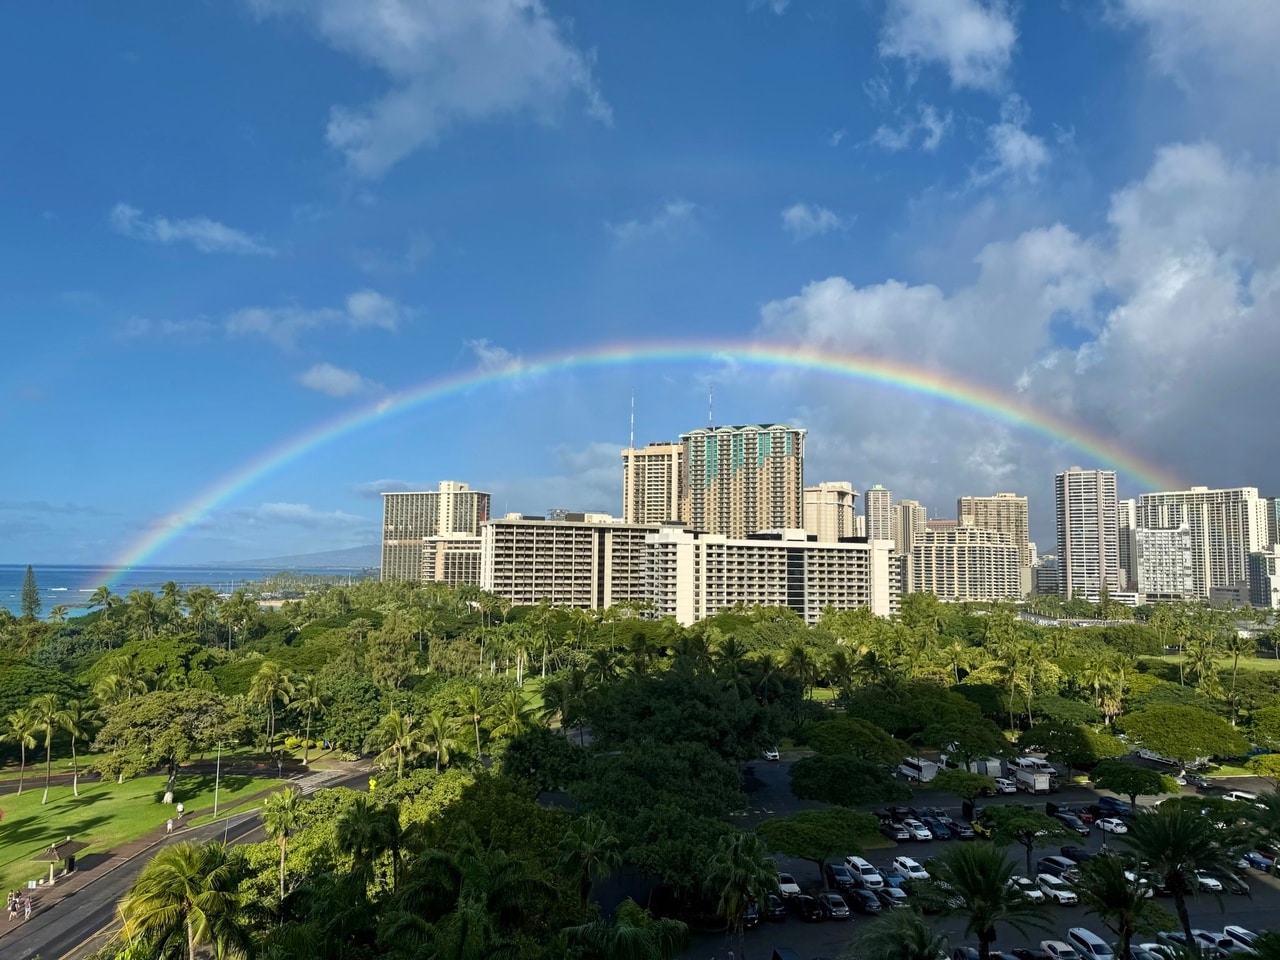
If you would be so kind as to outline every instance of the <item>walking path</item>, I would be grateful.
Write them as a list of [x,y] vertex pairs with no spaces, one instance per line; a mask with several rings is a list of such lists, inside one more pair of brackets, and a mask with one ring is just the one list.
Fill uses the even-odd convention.
[[[158,848],[175,842],[211,840],[221,834],[231,843],[247,841],[259,830],[260,801],[287,783],[306,796],[324,787],[342,785],[345,780],[358,787],[367,780],[367,768],[319,771],[294,777],[237,800],[224,817],[196,827],[189,826],[194,820],[212,813],[212,807],[186,812],[182,818],[175,818],[175,829],[171,835],[163,825],[145,836],[116,847],[91,866],[60,877],[55,884],[21,891],[34,901],[32,918],[7,922],[0,915],[0,958],[26,960],[39,956],[45,960],[86,955],[101,946],[115,925],[115,904],[126,891],[148,856]],[[88,889],[89,895],[74,896]]]

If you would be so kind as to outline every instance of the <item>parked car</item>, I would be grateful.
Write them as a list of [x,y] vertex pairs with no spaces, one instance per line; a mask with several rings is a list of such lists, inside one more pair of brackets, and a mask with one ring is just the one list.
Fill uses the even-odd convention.
[[1081,960],[1080,954],[1071,945],[1059,940],[1045,940],[1040,942],[1040,949],[1052,960]]
[[762,752],[762,758],[768,761],[776,761],[780,760],[780,753],[776,747],[767,747]]
[[1087,836],[1091,833],[1089,825],[1085,824],[1080,818],[1073,813],[1061,810],[1056,813],[1053,816],[1068,828],[1083,836]]
[[786,906],[782,899],[776,895],[770,894],[767,900],[767,904],[765,912],[766,917],[769,921],[776,922],[785,921],[787,914]]
[[1086,960],[1115,960],[1115,952],[1105,939],[1086,927],[1078,926],[1069,929],[1066,936],[1066,942],[1070,945]]
[[994,777],[995,792],[999,794],[1013,794],[1017,792],[1017,785],[1013,780],[1003,777]]
[[754,900],[750,900],[748,903],[743,915],[743,922],[746,929],[754,929],[760,925],[762,917],[758,903]]
[[1224,792],[1223,799],[1234,801],[1258,804],[1258,794],[1249,791],[1235,790]]
[[1161,944],[1146,942],[1138,944],[1131,944],[1130,953],[1128,960],[1168,960],[1168,955]]
[[953,833],[950,827],[938,818],[934,817],[925,817],[920,821],[930,832],[932,839],[937,840],[949,840],[953,839]]
[[1090,812],[1095,812],[1094,808],[1103,811],[1101,816],[1113,816],[1120,817],[1130,815],[1133,811],[1127,802],[1114,797],[1102,796],[1088,808]]
[[1078,872],[1078,866],[1076,862],[1064,856],[1046,856],[1039,859],[1036,865],[1036,874],[1049,874],[1060,878],[1069,875],[1075,876]]
[[931,878],[927,870],[911,857],[907,856],[899,856],[893,860],[890,868],[893,873],[907,880],[927,880]]
[[1252,949],[1257,938],[1256,934],[1248,929],[1237,925],[1228,925],[1222,930],[1223,936],[1232,940],[1241,947],[1248,949]]
[[874,891],[865,890],[852,890],[844,894],[844,899],[850,907],[860,913],[869,914],[876,914],[882,911],[882,904]]
[[1026,898],[1035,902],[1041,902],[1045,901],[1045,894],[1036,883],[1029,878],[1019,875],[1015,875],[1010,878],[1009,884],[1019,890]]
[[919,819],[909,818],[902,821],[903,826],[907,829],[913,840],[922,841],[929,841],[933,839],[933,834]]
[[1258,870],[1265,871],[1270,871],[1274,859],[1261,851],[1254,850],[1245,853],[1239,860],[1237,865],[1243,867],[1251,867]]
[[1036,882],[1047,899],[1063,906],[1078,904],[1078,896],[1068,883],[1056,875],[1047,873],[1037,874]]
[[[1232,938],[1221,933],[1198,929],[1192,929],[1192,945],[1200,950],[1202,954],[1210,957],[1225,954],[1238,949],[1238,945]],[[1157,933],[1157,941],[1173,946],[1188,946],[1184,934],[1180,930]]]
[[853,886],[873,890],[877,890],[885,885],[885,880],[877,868],[863,858],[855,856],[848,856],[845,861],[845,865],[852,875]]
[[905,907],[909,906],[909,898],[906,892],[898,886],[885,886],[875,892],[883,907],[892,908]]
[[1096,821],[1094,825],[1104,832],[1115,834],[1126,834],[1128,831],[1128,826],[1120,819],[1116,817],[1105,817]]
[[840,890],[852,889],[855,885],[854,873],[844,864],[833,864],[829,863],[824,865],[824,873],[827,880],[830,884]]
[[819,893],[817,899],[823,915],[827,918],[832,919],[848,920],[851,915],[849,906],[838,893]]
[[785,898],[790,898],[800,895],[801,891],[799,886],[794,877],[790,873],[780,872],[778,875],[778,886],[780,895]]
[[802,894],[791,897],[791,906],[804,921],[813,922],[822,920],[825,915],[822,907],[817,899],[811,896]]
[[900,841],[907,841],[913,838],[909,830],[899,822],[891,821],[883,822],[880,833],[891,840]]
[[1222,892],[1224,888],[1222,882],[1217,878],[1203,871],[1195,871],[1194,876],[1195,883],[1200,890],[1212,892]]
[[1211,790],[1215,788],[1216,784],[1208,778],[1200,774],[1188,773],[1185,778],[1186,784],[1194,787],[1200,790]]
[[1251,889],[1249,884],[1242,877],[1229,873],[1224,873],[1220,878],[1224,888],[1228,892],[1234,895],[1251,895]]
[[1060,854],[1074,861],[1078,864],[1094,858],[1096,854],[1090,852],[1084,848],[1077,845],[1065,845],[1060,848]]
[[[973,946],[962,946],[954,949],[951,956],[951,960],[978,960],[980,953],[977,947]],[[989,953],[990,960],[1014,960],[1014,954],[1007,953],[1003,951],[993,950]]]

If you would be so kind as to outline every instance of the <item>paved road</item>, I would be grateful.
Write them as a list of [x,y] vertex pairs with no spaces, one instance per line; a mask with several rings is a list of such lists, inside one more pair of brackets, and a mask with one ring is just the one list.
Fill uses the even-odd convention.
[[[81,960],[100,948],[116,927],[116,903],[127,890],[138,873],[159,847],[182,841],[202,841],[225,835],[230,843],[256,842],[263,838],[257,810],[181,832],[162,841],[145,854],[103,876],[68,898],[41,911],[23,923],[20,931],[5,937],[0,943],[0,955],[6,960],[30,960],[38,956],[48,960]],[[316,777],[317,786],[367,788],[367,771],[325,781]],[[303,785],[303,792],[313,792]]]

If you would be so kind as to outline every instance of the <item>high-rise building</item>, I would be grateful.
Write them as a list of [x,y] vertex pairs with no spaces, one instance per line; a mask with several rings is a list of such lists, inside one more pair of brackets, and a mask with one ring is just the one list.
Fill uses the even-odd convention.
[[805,531],[817,537],[819,542],[832,542],[857,535],[855,526],[857,493],[849,482],[823,482],[815,486],[804,487],[803,521]]
[[678,519],[680,515],[681,493],[681,481],[684,453],[684,445],[677,443],[652,443],[642,448],[627,448],[622,451],[623,467],[623,521],[629,523],[659,523]]
[[422,555],[421,580],[425,582],[438,582],[453,587],[479,584],[481,567],[481,537],[456,534],[445,537],[427,537],[422,542]]
[[748,538],[730,538],[667,525],[648,537],[648,567],[649,597],[655,616],[672,617],[685,626],[739,605],[788,607],[809,623],[816,623],[826,609],[844,610],[866,608],[883,617],[897,612],[901,589],[891,543],[879,541],[820,542],[802,530],[767,531]]
[[1188,490],[1144,494],[1138,498],[1137,519],[1140,528],[1170,529],[1185,525],[1190,529],[1192,562],[1193,596],[1208,600],[1213,588],[1232,588],[1249,582],[1249,554],[1265,549],[1267,536],[1266,504],[1254,487],[1215,489],[1197,486]]
[[782,424],[761,424],[696,429],[680,436],[684,449],[680,521],[698,530],[738,538],[767,529],[795,529],[803,527],[803,471],[805,430]]
[[1280,609],[1280,550],[1272,547],[1250,554],[1249,601],[1252,606],[1268,609]]
[[466,483],[443,480],[435,491],[382,493],[384,506],[381,575],[382,580],[420,581],[423,575],[423,542],[426,538],[460,536],[478,537],[480,524],[489,518],[491,494],[470,489]]
[[1265,503],[1268,548],[1280,545],[1280,497],[1267,497]]
[[[1154,600],[1179,600],[1194,597],[1193,555],[1191,529],[1185,524],[1171,528],[1137,528],[1134,532],[1136,559],[1136,583],[1131,587],[1139,593]],[[1120,533],[1123,541],[1125,531],[1122,526]]]
[[896,550],[899,556],[905,557],[916,540],[924,534],[928,520],[926,508],[917,501],[908,499],[900,500],[894,505],[892,523],[892,532]]
[[998,493],[993,496],[963,496],[957,499],[957,518],[959,526],[987,530],[1007,535],[1020,550],[1023,565],[1029,567],[1033,564],[1029,538],[1029,515],[1027,498],[1013,493]]
[[1049,596],[1058,594],[1060,589],[1057,557],[1051,554],[1040,558],[1032,571],[1032,585],[1034,594],[1040,596]]
[[1114,593],[1120,591],[1118,507],[1116,472],[1111,470],[1085,470],[1073,465],[1068,471],[1055,475],[1055,490],[1059,592],[1068,599],[1080,594],[1088,598],[1098,598],[1103,591]]
[[930,593],[946,601],[996,601],[1020,599],[1025,595],[1023,571],[1024,552],[1009,534],[968,526],[961,526],[948,530],[925,530],[914,542],[909,552],[910,591]]
[[1142,590],[1139,586],[1137,533],[1137,501],[1133,499],[1120,499],[1118,503],[1118,545],[1122,587],[1126,590]]
[[878,484],[865,491],[864,504],[866,535],[870,540],[893,540],[893,503],[891,491]]

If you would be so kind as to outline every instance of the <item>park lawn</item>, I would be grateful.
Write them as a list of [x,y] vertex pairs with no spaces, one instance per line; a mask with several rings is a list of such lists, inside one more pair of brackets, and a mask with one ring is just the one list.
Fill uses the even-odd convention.
[[[1280,670],[1280,661],[1270,657],[1242,657],[1239,662],[1239,670],[1244,671],[1275,671]],[[1161,661],[1176,665],[1184,657],[1175,654],[1156,657],[1144,657],[1143,659]],[[1229,674],[1233,664],[1233,657],[1222,657],[1217,660],[1218,670]]]
[[[91,844],[77,858],[106,852],[163,826],[174,813],[173,807],[160,804],[166,781],[162,775],[127,780],[123,785],[110,782],[81,785],[79,798],[73,796],[70,786],[51,786],[49,803],[41,807],[43,788],[40,779],[29,780],[21,795],[0,795],[0,889],[12,891],[32,879],[48,876],[48,866],[31,862],[30,858],[53,843],[68,837]],[[212,806],[214,777],[202,775],[179,776],[176,797],[191,811]],[[219,804],[230,803],[241,797],[275,786],[278,780],[243,776],[222,776],[219,788]]]

